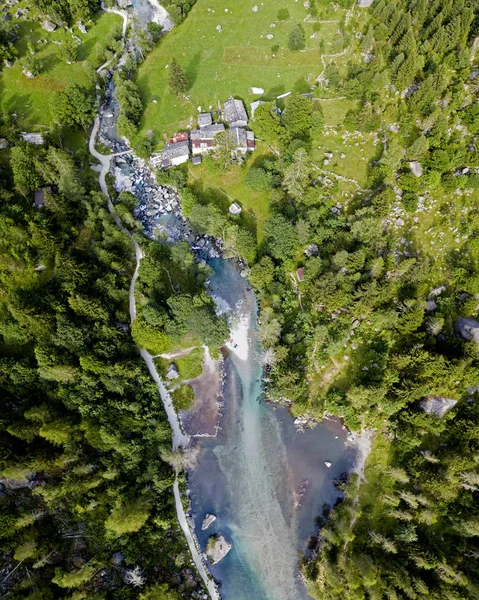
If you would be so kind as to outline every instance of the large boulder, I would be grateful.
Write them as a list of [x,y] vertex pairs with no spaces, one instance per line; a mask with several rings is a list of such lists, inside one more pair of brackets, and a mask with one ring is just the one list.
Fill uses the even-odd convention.
[[125,9],[133,5],[133,0],[117,0],[117,4],[120,9]]
[[222,533],[217,534],[209,538],[207,546],[206,553],[212,564],[215,564],[223,560],[232,548],[232,544],[228,542]]
[[430,414],[438,418],[443,418],[447,412],[457,404],[456,400],[434,395],[431,395],[426,398],[420,402],[420,407],[425,413]]
[[216,520],[216,516],[213,514],[207,513],[203,521],[201,529],[204,531],[208,529]]
[[456,321],[455,326],[456,333],[464,339],[469,341],[473,341],[479,345],[479,322],[471,318],[458,317]]

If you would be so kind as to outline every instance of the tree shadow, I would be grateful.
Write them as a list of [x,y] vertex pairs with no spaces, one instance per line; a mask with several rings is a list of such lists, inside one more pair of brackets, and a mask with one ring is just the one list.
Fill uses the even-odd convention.
[[284,85],[279,85],[277,86],[272,88],[267,91],[261,98],[261,100],[266,101],[272,101],[276,100],[277,96],[281,95],[285,93],[285,89]]
[[198,71],[200,63],[201,53],[197,52],[189,62],[185,70],[185,74],[188,80],[190,90],[196,81],[198,75]]
[[301,77],[294,83],[293,90],[294,91],[300,94],[310,93],[311,91],[311,86],[304,77]]

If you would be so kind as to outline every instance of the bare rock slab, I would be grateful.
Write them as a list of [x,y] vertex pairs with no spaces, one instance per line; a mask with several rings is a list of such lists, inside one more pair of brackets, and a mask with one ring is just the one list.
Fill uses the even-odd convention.
[[455,324],[455,329],[457,334],[464,339],[470,341],[475,341],[479,346],[479,322],[472,318],[468,318],[458,317]]
[[216,564],[225,558],[232,548],[232,544],[228,542],[222,533],[217,534],[209,538],[207,546],[206,553],[212,564]]
[[207,513],[203,521],[201,529],[204,531],[208,529],[216,520],[217,517],[213,514],[211,514]]
[[443,418],[447,412],[457,404],[456,400],[434,395],[430,395],[425,399],[420,402],[420,407],[425,413],[430,414],[438,418]]

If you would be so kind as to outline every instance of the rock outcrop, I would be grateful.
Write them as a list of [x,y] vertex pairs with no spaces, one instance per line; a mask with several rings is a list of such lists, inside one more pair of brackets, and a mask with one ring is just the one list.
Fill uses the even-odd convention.
[[212,564],[216,564],[225,558],[225,557],[229,552],[232,548],[232,544],[228,542],[222,533],[217,534],[209,538],[207,546],[206,553]]
[[447,412],[457,404],[457,401],[452,399],[441,397],[442,396],[431,395],[425,399],[420,402],[420,406],[421,410],[438,418],[443,418]]
[[475,341],[479,346],[479,322],[471,318],[458,317],[455,324],[455,329],[457,334],[464,339],[470,341]]
[[207,513],[203,521],[201,529],[204,531],[208,529],[216,520],[216,516],[213,514],[211,514]]

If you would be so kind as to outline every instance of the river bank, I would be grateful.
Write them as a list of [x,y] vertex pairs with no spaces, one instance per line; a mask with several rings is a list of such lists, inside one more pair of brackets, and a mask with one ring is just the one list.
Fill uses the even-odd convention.
[[[221,583],[221,599],[231,600],[307,600],[307,596],[298,566],[298,555],[305,551],[310,537],[316,533],[315,519],[321,512],[324,504],[332,506],[341,494],[334,485],[335,478],[353,470],[356,453],[339,421],[326,420],[312,428],[298,430],[287,408],[266,404],[263,400],[263,359],[257,333],[257,309],[256,300],[237,263],[220,259],[221,249],[212,239],[195,235],[181,215],[179,197],[173,188],[157,185],[147,163],[136,158],[126,149],[122,140],[109,140],[106,132],[114,132],[115,118],[114,89],[107,84],[108,94],[96,120],[90,141],[90,153],[101,163],[100,184],[116,223],[129,235],[135,249],[136,265],[130,288],[130,321],[136,318],[135,284],[142,255],[139,245],[124,228],[114,210],[106,184],[106,174],[112,172],[116,192],[129,191],[139,200],[134,214],[142,222],[144,234],[152,239],[165,238],[172,243],[187,240],[199,260],[207,260],[213,272],[207,290],[216,303],[217,311],[228,316],[231,332],[223,362],[216,365],[207,355],[204,373],[196,382],[197,404],[183,419],[197,413],[193,436],[183,426],[174,408],[170,393],[159,375],[152,356],[143,349],[141,354],[157,387],[171,427],[173,451],[194,446],[198,463],[188,468],[191,511],[185,511],[177,478],[173,490],[178,519],[196,567],[212,599],[219,600],[220,594],[209,572]],[[233,548],[224,559],[213,566],[208,564],[205,553],[210,534],[224,535]],[[99,132],[101,141],[119,152],[104,156],[95,149],[95,141]],[[218,518],[206,533],[201,527],[206,514],[215,514]],[[214,428],[203,437],[201,429],[214,423]],[[206,413],[214,404],[219,407],[214,415]]]

